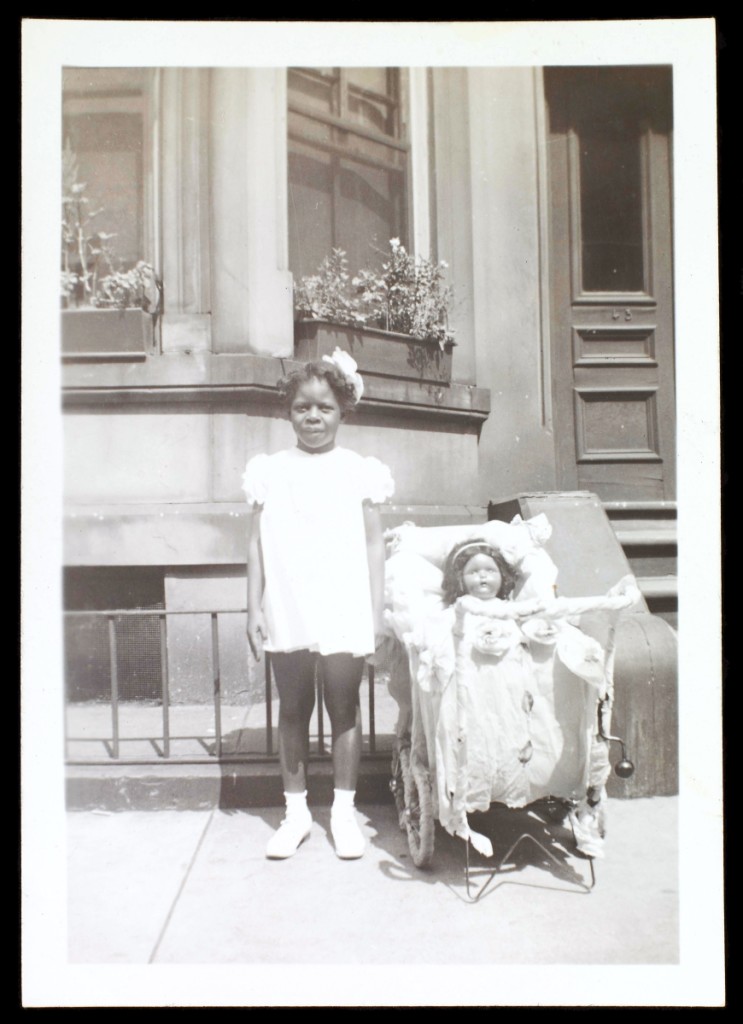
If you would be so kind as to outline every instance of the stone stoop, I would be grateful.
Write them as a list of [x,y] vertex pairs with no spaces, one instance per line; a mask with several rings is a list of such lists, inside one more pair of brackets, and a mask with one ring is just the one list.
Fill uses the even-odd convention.
[[677,628],[678,595],[677,502],[614,501],[602,503],[605,511],[628,560],[651,612],[667,621],[673,628]]
[[[282,781],[278,762],[232,762],[224,760],[213,764],[185,764],[174,761],[155,766],[128,763],[108,766],[75,764],[67,766],[65,783],[66,809],[70,811],[96,811],[106,813],[125,811],[196,810],[220,809],[227,812],[248,807],[283,806]],[[391,757],[386,754],[362,760],[356,793],[357,805],[393,803],[389,786]],[[311,805],[329,806],[333,799],[332,765],[327,761],[311,762],[308,771],[308,800]]]

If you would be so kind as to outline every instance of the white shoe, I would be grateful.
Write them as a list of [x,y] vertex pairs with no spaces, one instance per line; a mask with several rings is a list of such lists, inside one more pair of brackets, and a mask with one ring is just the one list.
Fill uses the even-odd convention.
[[363,856],[366,843],[363,835],[356,821],[354,807],[349,807],[342,810],[331,810],[331,830],[337,855],[340,859],[357,859]]
[[604,832],[597,812],[589,810],[583,817],[578,813],[570,811],[570,821],[576,842],[576,849],[588,857],[595,858],[601,858],[605,857],[604,846]]
[[297,851],[299,847],[310,835],[312,820],[310,810],[287,812],[287,813],[279,828],[270,839],[266,848],[266,857],[272,859],[285,859],[290,857]]

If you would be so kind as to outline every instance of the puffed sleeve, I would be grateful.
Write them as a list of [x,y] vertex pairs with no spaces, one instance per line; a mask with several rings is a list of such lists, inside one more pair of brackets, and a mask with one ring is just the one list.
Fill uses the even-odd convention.
[[252,505],[254,504],[263,505],[266,497],[266,485],[268,466],[268,456],[264,454],[259,454],[248,461],[246,468],[243,475],[242,488],[245,493],[247,502]]
[[363,459],[362,481],[362,499],[371,501],[376,504],[385,502],[394,495],[395,484],[388,466],[374,457],[367,457]]

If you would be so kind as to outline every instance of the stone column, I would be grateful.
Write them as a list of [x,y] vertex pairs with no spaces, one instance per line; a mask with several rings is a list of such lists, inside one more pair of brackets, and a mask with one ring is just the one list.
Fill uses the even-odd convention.
[[454,301],[449,318],[457,344],[453,358],[453,379],[461,383],[491,387],[491,381],[477,379],[475,364],[476,359],[473,290],[472,192],[471,181],[467,68],[433,68],[432,73],[432,120],[431,145],[434,153],[435,175],[434,202],[432,206],[436,258],[445,260],[449,265],[449,280],[454,288]]
[[492,389],[492,413],[482,431],[480,446],[480,475],[483,486],[481,501],[527,489],[550,489],[555,484],[555,452],[548,414],[551,380],[545,372],[549,340],[544,335],[543,304],[548,300],[547,283],[543,278],[543,183],[541,178],[543,130],[540,126],[539,107],[545,102],[533,68],[467,68],[472,226],[472,277],[477,384]]
[[165,289],[162,325],[162,352],[210,350],[211,346],[211,298],[208,154],[209,126],[209,70],[196,68],[164,68],[161,74],[161,194],[162,272]]
[[229,353],[244,352],[289,357],[293,351],[292,277],[288,270],[287,219],[287,147],[286,74],[284,69],[250,68],[220,68],[211,70],[210,135],[212,278],[212,346],[214,352]]
[[416,256],[428,259],[432,257],[431,233],[431,210],[430,181],[431,147],[429,124],[428,70],[424,68],[411,68],[409,72],[409,115],[411,150],[411,170],[410,195],[412,211],[413,239],[413,250]]

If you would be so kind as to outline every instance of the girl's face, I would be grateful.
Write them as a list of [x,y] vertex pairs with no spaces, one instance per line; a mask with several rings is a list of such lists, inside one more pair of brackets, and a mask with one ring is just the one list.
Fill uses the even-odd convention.
[[486,600],[497,597],[502,585],[502,576],[496,563],[492,557],[484,553],[477,553],[465,564],[462,574],[463,586],[466,593],[482,600]]
[[306,452],[319,453],[331,450],[335,445],[335,438],[342,416],[338,401],[328,383],[324,380],[313,378],[301,384],[291,404],[289,417],[298,440],[298,447]]

